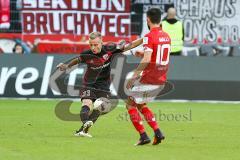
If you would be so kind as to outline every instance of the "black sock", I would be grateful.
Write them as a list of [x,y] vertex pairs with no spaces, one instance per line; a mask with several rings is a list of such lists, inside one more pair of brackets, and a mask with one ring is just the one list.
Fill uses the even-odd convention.
[[99,117],[101,113],[99,113],[101,112],[97,110],[93,110],[93,111],[89,117],[89,120],[93,121],[93,123],[95,123]]
[[80,118],[83,123],[83,124],[87,121],[89,120],[89,115],[90,109],[87,105],[83,105],[85,106],[82,106],[80,113]]
[[[93,110],[90,116],[89,115],[89,120],[93,122],[94,123],[95,123],[100,115],[100,111],[96,110]],[[87,129],[83,130],[87,133],[89,130],[89,128],[85,128]],[[83,129],[83,126],[80,128]]]
[[140,134],[141,139],[148,139],[149,138],[147,134],[145,133],[147,132],[144,132]]
[[156,136],[162,137],[163,135],[161,131],[159,130],[161,129],[156,129],[154,132]]
[[83,124],[80,129],[76,131],[76,133],[81,132],[83,129]]

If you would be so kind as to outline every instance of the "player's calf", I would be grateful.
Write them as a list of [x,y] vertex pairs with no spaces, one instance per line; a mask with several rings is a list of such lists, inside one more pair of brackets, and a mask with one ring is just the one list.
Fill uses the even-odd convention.
[[89,119],[89,115],[91,114],[89,114],[92,108],[92,100],[88,99],[83,99],[82,102],[83,105],[80,112],[80,118],[83,123],[83,124],[87,122]]
[[126,107],[128,110],[129,115],[133,125],[138,132],[139,132],[140,136],[140,138],[136,145],[143,145],[147,144],[151,142],[150,138],[148,137],[145,131],[145,129],[143,125],[142,119],[138,111],[134,102],[129,99],[128,103],[127,103]]

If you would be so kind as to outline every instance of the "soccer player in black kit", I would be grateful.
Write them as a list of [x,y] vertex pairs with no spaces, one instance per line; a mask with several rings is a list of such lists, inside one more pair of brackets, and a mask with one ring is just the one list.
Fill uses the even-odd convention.
[[118,44],[112,43],[107,45],[103,45],[102,37],[100,32],[93,32],[89,34],[89,43],[90,49],[80,53],[80,56],[74,59],[67,64],[61,63],[57,66],[61,71],[63,71],[71,67],[80,63],[84,63],[87,64],[87,69],[84,76],[83,81],[83,87],[80,91],[80,95],[82,103],[82,107],[80,113],[80,118],[83,124],[81,128],[77,132],[76,130],[75,136],[92,137],[88,132],[88,130],[93,124],[97,120],[101,113],[97,110],[93,110],[93,104],[95,100],[101,97],[110,98],[110,74],[111,70],[110,65],[112,58],[113,54],[119,54],[136,47],[142,43],[142,39],[138,39],[128,44]]

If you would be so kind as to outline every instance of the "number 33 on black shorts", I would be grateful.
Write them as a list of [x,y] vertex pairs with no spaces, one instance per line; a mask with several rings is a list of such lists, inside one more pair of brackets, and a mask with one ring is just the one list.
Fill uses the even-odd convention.
[[80,88],[80,93],[81,101],[84,99],[90,99],[94,101],[99,98],[102,97],[108,98],[110,97],[110,93],[107,91],[102,90],[88,87],[86,87],[81,89]]

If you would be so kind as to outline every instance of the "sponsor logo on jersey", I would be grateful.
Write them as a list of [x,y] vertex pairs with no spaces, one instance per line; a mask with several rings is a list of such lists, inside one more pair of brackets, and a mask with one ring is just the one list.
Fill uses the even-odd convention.
[[96,70],[105,68],[109,66],[110,65],[110,61],[109,63],[107,63],[103,65],[95,67],[91,67],[91,69]]
[[146,44],[148,44],[148,37],[144,37],[143,40],[143,45]]
[[104,54],[103,57],[104,60],[108,60],[109,59],[109,55],[108,54]]

